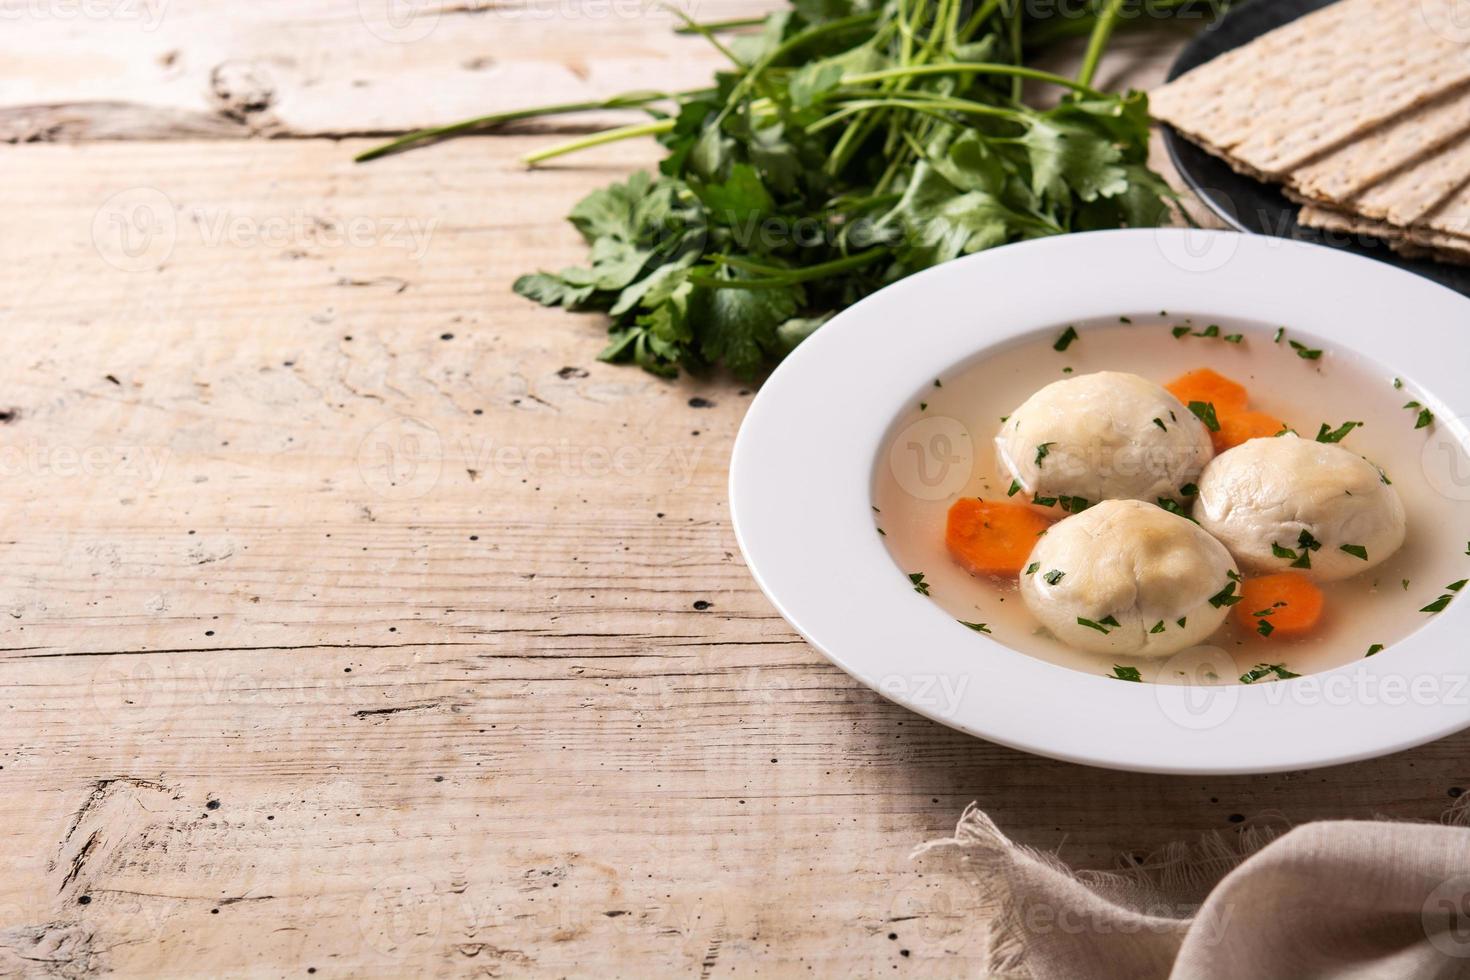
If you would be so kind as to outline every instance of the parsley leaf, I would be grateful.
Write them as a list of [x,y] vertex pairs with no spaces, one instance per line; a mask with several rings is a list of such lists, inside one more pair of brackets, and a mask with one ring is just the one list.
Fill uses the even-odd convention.
[[1073,326],[1068,326],[1065,330],[1053,345],[1053,349],[1060,352],[1067,350],[1071,343],[1078,338],[1077,332]]
[[1213,403],[1197,401],[1190,401],[1187,406],[1205,425],[1210,432],[1220,432],[1220,426]]
[[1263,663],[1257,665],[1250,670],[1240,676],[1240,683],[1249,684],[1268,677],[1274,677],[1278,679],[1289,679],[1301,676],[1289,670],[1280,664],[1267,664]]
[[1118,665],[1114,665],[1112,674],[1110,676],[1114,679],[1135,682],[1142,682],[1141,674],[1138,668],[1132,666]]
[[1217,608],[1232,606],[1243,600],[1243,596],[1235,595],[1236,582],[1232,580],[1227,583],[1225,587],[1208,600],[1211,605]]
[[1330,429],[1326,423],[1322,423],[1316,438],[1316,442],[1327,443],[1339,443],[1355,428],[1363,425],[1362,421],[1347,421],[1335,429]]

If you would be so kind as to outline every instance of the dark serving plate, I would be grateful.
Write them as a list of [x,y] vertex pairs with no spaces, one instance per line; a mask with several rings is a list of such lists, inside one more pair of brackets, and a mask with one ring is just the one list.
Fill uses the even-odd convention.
[[[1266,184],[1233,171],[1227,164],[1184,139],[1169,126],[1162,126],[1165,145],[1173,162],[1186,183],[1228,225],[1239,230],[1323,244],[1365,255],[1423,276],[1470,296],[1470,268],[1406,258],[1396,253],[1379,239],[1303,227],[1296,222],[1298,206],[1286,199],[1276,186]],[[1170,80],[1299,17],[1328,5],[1335,0],[1250,0],[1203,30],[1185,47],[1168,72]]]

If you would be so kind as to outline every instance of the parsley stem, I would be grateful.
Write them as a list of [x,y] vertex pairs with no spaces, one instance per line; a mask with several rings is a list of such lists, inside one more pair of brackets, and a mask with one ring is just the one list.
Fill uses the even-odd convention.
[[755,27],[763,25],[766,19],[765,15],[756,17],[738,18],[692,24],[681,24],[674,29],[674,33],[681,35],[690,35],[750,27]]
[[664,119],[651,122],[609,129],[571,141],[566,142],[523,156],[521,161],[529,167],[549,159],[621,140],[665,133],[673,130],[675,123],[674,119]]
[[508,111],[482,116],[443,126],[418,130],[368,150],[355,157],[355,162],[367,162],[429,140],[437,140],[511,122],[554,115],[611,109],[634,108],[651,103],[697,95],[708,89],[674,93],[656,92],[629,92],[604,100],[557,104]]
[[[842,31],[851,27],[860,26],[875,19],[876,14],[862,14],[836,20],[809,28],[788,39],[752,64],[733,88],[714,125],[720,124],[741,102],[748,93],[760,84],[763,73],[779,60],[803,46],[828,34]],[[705,32],[707,37],[714,43],[713,39]]]
[[1078,82],[1084,85],[1090,85],[1095,74],[1101,55],[1106,47],[1117,22],[1124,0],[1108,0],[1092,30],[1082,65],[1077,78]]
[[714,288],[744,288],[748,289],[775,288],[795,284],[862,267],[883,258],[888,252],[886,247],[879,246],[857,254],[820,264],[791,270],[767,266],[730,256],[722,256],[718,259],[725,265],[742,270],[774,274],[754,279],[717,279],[692,273],[690,278],[699,285]]
[[1029,124],[1029,117],[1018,111],[986,105],[968,100],[935,96],[927,98],[904,99],[895,97],[880,99],[863,99],[845,103],[842,108],[807,126],[806,132],[815,133],[827,128],[847,117],[871,109],[904,109],[937,117],[944,121],[952,121],[943,115],[945,111],[1005,119],[1022,124]]
[[945,63],[917,66],[901,67],[847,76],[843,80],[843,85],[857,85],[899,77],[955,74],[994,74],[1046,82],[1075,90],[1094,98],[1104,98],[1103,93],[1086,85],[1063,76],[1041,70],[1006,64],[978,63]]
[[[1023,65],[1022,34],[1023,10],[1020,2],[1016,2],[1009,24],[1009,38],[1012,56],[1016,65]],[[1016,102],[1020,102],[1022,96],[1023,78],[1013,75],[1011,79],[1011,99]]]
[[693,20],[688,14],[671,3],[660,3],[659,6],[668,11],[683,22],[685,26],[695,33],[702,35],[716,50],[730,61],[737,69],[746,70],[749,66],[719,40],[710,28]]
[[1000,4],[1000,0],[985,0],[960,30],[952,43],[958,44],[966,41],[981,24],[993,14]]

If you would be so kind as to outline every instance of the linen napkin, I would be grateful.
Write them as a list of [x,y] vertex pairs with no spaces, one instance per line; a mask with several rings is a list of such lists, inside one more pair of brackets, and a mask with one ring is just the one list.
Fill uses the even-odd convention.
[[1213,834],[1194,846],[1175,846],[1137,867],[1115,872],[1073,872],[1052,855],[1014,844],[973,803],[964,813],[952,838],[926,843],[916,852],[957,865],[953,870],[971,877],[990,921],[987,977],[1040,980],[1090,978],[1172,978],[1176,980],[1445,978],[1470,977],[1470,827],[1378,821],[1324,821],[1291,828],[1249,827],[1231,838]]

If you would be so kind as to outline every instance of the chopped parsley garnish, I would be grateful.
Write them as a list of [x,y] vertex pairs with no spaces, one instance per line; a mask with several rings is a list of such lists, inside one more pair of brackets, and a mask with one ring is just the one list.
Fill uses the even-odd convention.
[[1457,593],[1461,591],[1470,580],[1470,579],[1463,579],[1446,586],[1447,591]]
[[1393,386],[1395,390],[1402,389],[1403,385],[1402,379],[1395,377],[1393,380]]
[[1029,575],[1033,574],[1038,570],[1040,566],[1038,562],[1032,562],[1025,568],[1024,574]]
[[1243,343],[1244,335],[1239,333],[1226,335],[1222,338],[1225,342],[1235,344]]
[[1168,512],[1192,521],[1194,520],[1190,514],[1177,502],[1171,498],[1161,497],[1157,499],[1157,505],[1162,509]]
[[1007,497],[1013,496],[1022,489],[1022,488],[1018,481],[1013,479],[1007,491]]
[[1121,324],[1130,324],[1133,322],[1129,317],[1125,316],[1120,316],[1118,319]]
[[927,410],[927,402],[920,401],[919,406],[920,410],[923,411]]
[[[1305,569],[1311,569],[1311,552],[1320,549],[1321,545],[1308,531],[1302,530],[1298,538],[1297,545],[1299,554],[1289,567]],[[1275,554],[1275,545],[1273,541],[1273,554]],[[1286,557],[1279,554],[1277,557]]]
[[1194,496],[1198,494],[1198,486],[1193,483],[1187,483],[1180,487],[1179,492],[1181,496]]
[[1055,506],[1058,500],[1056,497],[1043,497],[1038,494],[1033,494],[1032,503],[1037,506],[1050,507]]
[[1043,575],[1043,579],[1050,585],[1056,585],[1065,576],[1065,572],[1056,569],[1052,569]]
[[1258,621],[1257,630],[1258,634],[1264,637],[1270,635],[1274,632],[1274,628],[1268,620],[1263,618]]
[[1071,496],[1061,495],[1058,499],[1063,510],[1069,513],[1079,513],[1090,506],[1090,502],[1087,498],[1079,496]]
[[1326,423],[1322,423],[1316,438],[1316,442],[1327,443],[1339,443],[1355,428],[1363,425],[1362,421],[1347,421],[1335,429],[1330,429]]
[[1247,672],[1240,676],[1240,683],[1249,684],[1267,677],[1273,676],[1278,679],[1289,679],[1301,676],[1289,670],[1280,664],[1262,664],[1257,665]]
[[1297,553],[1291,549],[1285,548],[1273,541],[1271,546],[1273,557],[1294,560],[1299,557]]
[[1053,349],[1060,352],[1067,350],[1071,343],[1078,338],[1077,332],[1073,326],[1068,326],[1053,345]]
[[1152,419],[1152,422],[1162,430],[1167,432],[1167,427],[1161,418],[1156,417]]
[[1165,631],[1165,626],[1164,621],[1161,620],[1153,626],[1149,631],[1150,634],[1157,634]]
[[1364,656],[1366,657],[1370,657],[1381,651],[1385,648],[1384,644],[1379,643],[1371,644]]
[[1340,545],[1340,550],[1344,552],[1366,561],[1368,558],[1366,547],[1360,545],[1346,544]]
[[1220,432],[1220,427],[1214,405],[1209,402],[1192,401],[1188,403],[1188,407],[1204,424],[1210,432]]
[[886,536],[886,532],[880,526],[876,529],[880,536]]
[[1142,682],[1140,671],[1136,667],[1119,665],[1114,665],[1113,669],[1112,678],[1122,680],[1136,682]]
[[915,591],[922,595],[927,596],[930,594],[930,589],[929,584],[924,581],[924,573],[920,572],[910,573],[908,577],[912,584]]
[[957,621],[962,625],[974,631],[987,634],[992,633],[987,624],[981,623],[975,623],[963,621]]
[[1050,447],[1056,443],[1052,442],[1045,442],[1037,446],[1035,460],[1036,464],[1039,468],[1043,460],[1049,453]]
[[1110,614],[1109,616],[1099,621],[1103,625],[1111,627],[1117,627],[1121,624],[1116,620],[1114,616]]
[[936,378],[933,383],[935,388],[942,388],[942,384],[940,380]]
[[1453,598],[1452,594],[1444,594],[1418,611],[1428,613],[1437,613],[1445,609]]
[[1308,360],[1318,360],[1322,355],[1323,351],[1319,349],[1312,349],[1297,341],[1293,340],[1288,342],[1291,347],[1296,353],[1298,357]]
[[1427,408],[1421,408],[1418,414],[1415,429],[1421,429],[1426,427],[1432,423],[1434,416],[1432,412]]
[[[1216,338],[1221,337],[1221,327],[1217,324],[1210,324],[1201,330],[1192,332],[1188,319],[1186,319],[1186,324],[1171,327],[1171,334],[1177,339],[1189,336],[1200,338]],[[1232,343],[1240,343],[1244,336],[1240,334],[1231,334],[1222,339]]]
[[1077,624],[1100,632],[1105,635],[1110,634],[1111,628],[1103,623],[1094,621],[1081,617],[1077,617]]
[[1278,327],[1273,336],[1273,343],[1280,343],[1284,336],[1285,332],[1285,327]]
[[1187,617],[1182,617],[1176,621],[1177,625],[1181,628],[1185,628],[1187,621]]
[[1210,604],[1216,608],[1231,606],[1241,601],[1244,597],[1235,594],[1236,582],[1232,580],[1226,584],[1224,588],[1209,599]]

